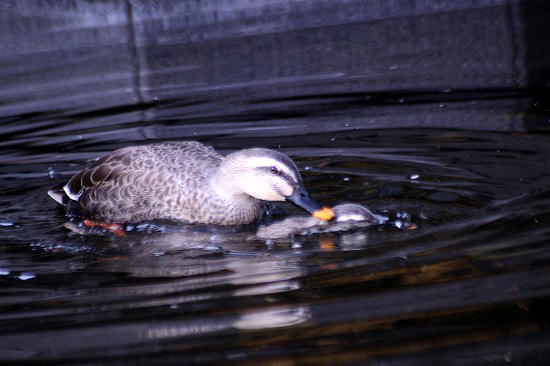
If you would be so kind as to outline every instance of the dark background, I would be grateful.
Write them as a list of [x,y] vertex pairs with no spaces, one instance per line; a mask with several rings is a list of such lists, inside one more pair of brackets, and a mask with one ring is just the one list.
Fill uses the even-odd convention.
[[[220,364],[259,365],[480,365],[547,365],[550,358],[550,187],[550,111],[547,97],[550,78],[550,8],[548,0],[415,0],[236,0],[124,1],[0,0],[0,330],[0,363],[19,365],[147,365]],[[222,153],[255,146],[279,149],[296,161],[310,195],[327,206],[355,201],[388,218],[388,224],[355,230],[303,235],[273,243],[258,239],[251,228],[217,228],[188,225],[139,227],[120,238],[108,232],[85,233],[46,193],[107,152],[126,146],[159,141],[193,139],[211,146]],[[289,215],[300,214],[289,207],[278,207]]]
[[[370,127],[457,127],[480,130],[513,130],[546,129],[547,121],[525,116],[525,111],[544,108],[544,94],[550,79],[550,4],[541,0],[513,1],[509,0],[449,1],[425,0],[255,1],[75,1],[3,0],[0,4],[0,116],[8,121],[21,120],[28,122],[29,114],[58,112],[83,113],[112,113],[113,108],[144,110],[144,106],[162,106],[174,100],[185,103],[185,118],[198,119],[222,115],[242,120],[259,115],[269,118],[270,113],[283,113],[276,103],[292,100],[288,113],[300,115],[300,97],[310,103],[318,98],[334,102],[327,107],[335,111],[343,104],[421,103],[427,99],[435,101],[479,100],[479,109],[505,110],[508,117],[497,123],[474,118],[460,107],[433,118],[410,120],[403,118],[373,118]],[[182,116],[181,109],[167,108],[163,117]],[[142,121],[157,117],[164,112],[155,110],[153,117],[143,113],[133,118]],[[528,99],[501,99],[503,95],[528,95]]]

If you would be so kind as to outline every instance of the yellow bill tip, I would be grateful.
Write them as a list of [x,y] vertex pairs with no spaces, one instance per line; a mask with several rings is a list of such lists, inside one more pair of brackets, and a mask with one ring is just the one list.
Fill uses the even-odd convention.
[[328,221],[334,218],[335,217],[335,213],[330,209],[326,207],[325,207],[322,209],[318,210],[313,213],[313,216],[319,219],[323,220]]

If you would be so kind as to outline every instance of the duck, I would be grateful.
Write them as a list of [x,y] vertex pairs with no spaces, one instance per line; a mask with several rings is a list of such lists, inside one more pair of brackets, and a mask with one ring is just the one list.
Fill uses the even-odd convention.
[[366,225],[370,225],[383,223],[377,215],[373,214],[369,209],[361,205],[353,203],[346,203],[332,207],[331,210],[335,215],[331,223],[326,220],[322,220],[316,217],[302,217],[304,216],[290,217],[267,226],[260,226],[256,232],[256,236],[261,239],[280,239],[287,238],[299,235],[305,235],[317,232],[324,232],[337,231],[349,229],[352,224]]
[[321,220],[331,220],[335,214],[329,209],[322,206],[310,196],[304,187],[298,168],[290,158],[281,152],[264,148],[252,148],[240,150],[223,157],[212,148],[196,141],[170,141],[122,148],[102,157],[70,178],[68,182],[54,187],[48,191],[49,196],[62,205],[73,215],[91,220],[90,222],[119,225],[154,220],[180,221],[193,224],[240,225],[252,223],[260,218],[263,212],[263,202],[288,201]]

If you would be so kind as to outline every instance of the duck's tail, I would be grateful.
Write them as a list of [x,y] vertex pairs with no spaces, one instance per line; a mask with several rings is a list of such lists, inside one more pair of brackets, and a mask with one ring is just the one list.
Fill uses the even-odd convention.
[[67,204],[67,200],[68,198],[63,188],[64,187],[66,183],[62,183],[53,187],[48,191],[48,195],[57,202],[62,205],[66,205]]

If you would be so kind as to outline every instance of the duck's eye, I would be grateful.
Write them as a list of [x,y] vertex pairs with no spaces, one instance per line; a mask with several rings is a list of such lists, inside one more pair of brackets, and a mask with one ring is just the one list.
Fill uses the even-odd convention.
[[277,175],[281,172],[280,171],[277,167],[273,166],[269,168],[270,173],[271,173],[275,175]]

